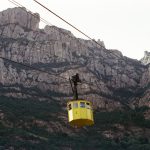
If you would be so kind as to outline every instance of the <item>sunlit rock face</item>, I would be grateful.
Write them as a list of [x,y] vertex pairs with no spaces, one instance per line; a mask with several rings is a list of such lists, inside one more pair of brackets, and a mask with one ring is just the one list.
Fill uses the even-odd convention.
[[[50,74],[42,72],[0,59],[0,82],[2,87],[9,90],[9,92],[1,93],[10,96],[24,97],[33,96],[28,93],[22,93],[23,88],[29,89],[34,88],[38,89],[46,94],[57,97],[58,100],[66,100],[71,98],[72,92],[68,81],[69,77],[79,72],[80,77],[83,82],[79,87],[79,93],[81,98],[85,98],[91,100],[93,103],[95,108],[105,108],[109,110],[112,110],[116,108],[122,108],[124,103],[134,101],[134,97],[139,100],[138,96],[139,90],[148,88],[150,80],[150,70],[148,64],[149,60],[148,55],[150,54],[146,51],[147,55],[143,60],[144,64],[139,61],[123,56],[121,52],[117,50],[106,50],[104,47],[104,42],[100,40],[96,41],[101,45],[98,45],[92,41],[76,38],[70,31],[54,26],[47,26],[43,29],[38,28],[40,19],[39,15],[29,13],[23,8],[11,8],[13,9],[8,9],[0,13],[0,56],[9,59],[47,71]],[[139,98],[142,102],[145,97]],[[147,91],[143,90],[143,94]]]

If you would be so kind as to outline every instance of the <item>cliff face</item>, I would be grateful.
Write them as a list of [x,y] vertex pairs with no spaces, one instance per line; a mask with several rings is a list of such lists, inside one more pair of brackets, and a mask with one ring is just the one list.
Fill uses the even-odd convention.
[[[29,88],[40,90],[45,95],[55,96],[59,100],[66,100],[71,98],[71,91],[69,81],[60,77],[68,78],[76,73],[79,73],[83,84],[79,85],[79,89],[81,97],[93,101],[95,107],[102,108],[106,108],[111,110],[115,108],[121,108],[125,102],[135,104],[134,100],[144,103],[146,98],[148,101],[149,99],[150,67],[147,65],[149,58],[144,64],[139,61],[128,58],[124,56],[117,50],[106,50],[91,41],[76,38],[70,31],[53,26],[47,26],[43,29],[39,29],[38,27],[40,19],[38,14],[31,14],[21,8],[15,8],[11,9],[8,9],[0,13],[0,56],[8,59],[48,71],[49,74],[40,72],[5,60],[0,58],[0,77],[1,89],[5,91],[4,93],[0,93],[2,95],[17,97],[30,97],[34,96],[33,93],[27,92]],[[103,46],[105,45],[101,40],[97,41]],[[37,98],[42,99],[42,95],[36,95]]]

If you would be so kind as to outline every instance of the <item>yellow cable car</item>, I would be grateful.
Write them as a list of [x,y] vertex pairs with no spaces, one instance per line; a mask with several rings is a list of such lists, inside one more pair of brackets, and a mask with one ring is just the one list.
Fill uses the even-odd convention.
[[93,113],[92,106],[91,102],[90,102],[86,100],[79,100],[78,97],[77,86],[78,84],[76,83],[81,82],[79,78],[79,75],[77,74],[73,76],[72,77],[70,80],[71,87],[74,95],[74,100],[72,100],[67,103],[68,113],[68,118],[70,125],[75,126],[73,127],[78,127],[89,126],[94,124]]
[[90,102],[86,100],[73,100],[75,101],[71,101],[67,103],[68,111],[68,117],[70,125],[78,127],[80,127],[92,125],[94,124],[93,116],[93,112],[91,102]]

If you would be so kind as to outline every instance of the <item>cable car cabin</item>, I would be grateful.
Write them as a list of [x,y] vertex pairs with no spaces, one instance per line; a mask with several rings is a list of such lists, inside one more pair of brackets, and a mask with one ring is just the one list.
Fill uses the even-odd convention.
[[91,102],[90,102],[86,100],[74,100],[72,101],[71,101],[67,103],[68,111],[68,117],[70,125],[77,127],[89,126],[93,124],[94,124],[93,116],[93,112]]

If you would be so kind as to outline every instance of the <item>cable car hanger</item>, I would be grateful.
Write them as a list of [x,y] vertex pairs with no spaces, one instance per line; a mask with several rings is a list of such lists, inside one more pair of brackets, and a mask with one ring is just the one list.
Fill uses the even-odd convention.
[[81,81],[79,77],[79,75],[77,72],[75,75],[70,78],[69,79],[71,87],[73,94],[73,100],[71,100],[67,103],[68,113],[68,120],[70,125],[74,127],[80,127],[89,126],[94,124],[93,113],[92,105],[90,101],[82,99],[79,99],[78,96],[78,91],[77,89],[78,83],[81,83]]

